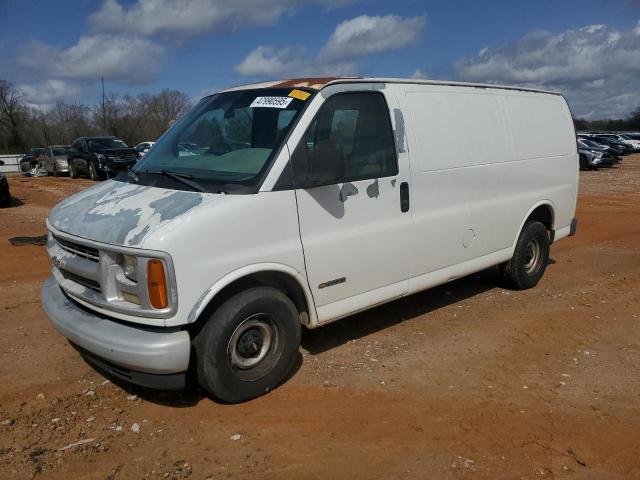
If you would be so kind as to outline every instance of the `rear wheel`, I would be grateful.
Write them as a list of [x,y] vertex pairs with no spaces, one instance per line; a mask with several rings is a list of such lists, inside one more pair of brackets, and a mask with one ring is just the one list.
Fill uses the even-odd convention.
[[201,386],[219,400],[231,403],[243,402],[261,395],[277,387],[287,376],[293,367],[299,347],[301,332],[297,309],[291,300],[279,290],[268,287],[256,287],[237,294],[225,302],[213,313],[195,339],[198,379]]
[[512,259],[503,266],[503,272],[506,279],[511,287],[521,290],[535,287],[543,275],[547,265],[549,256],[549,235],[547,229],[542,223],[535,221],[531,221],[526,223],[522,230],[518,239]]

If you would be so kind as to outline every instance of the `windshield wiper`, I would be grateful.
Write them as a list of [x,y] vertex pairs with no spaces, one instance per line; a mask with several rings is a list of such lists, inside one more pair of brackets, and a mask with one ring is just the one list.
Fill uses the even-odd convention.
[[134,183],[138,184],[140,180],[137,174],[130,168],[128,168],[127,175],[128,178],[132,179]]
[[208,191],[203,186],[192,180],[196,178],[191,175],[183,173],[179,173],[166,169],[160,170],[147,170],[142,173],[149,174],[160,175],[168,177],[193,189],[200,192],[206,193]]

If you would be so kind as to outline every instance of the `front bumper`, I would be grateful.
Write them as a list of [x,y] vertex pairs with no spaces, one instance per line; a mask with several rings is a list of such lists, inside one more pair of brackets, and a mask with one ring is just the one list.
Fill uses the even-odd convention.
[[43,307],[56,329],[81,351],[87,360],[112,374],[131,382],[157,388],[182,388],[188,370],[190,353],[190,338],[188,332],[183,330],[132,325],[103,316],[82,307],[67,297],[52,276],[42,286],[41,297]]

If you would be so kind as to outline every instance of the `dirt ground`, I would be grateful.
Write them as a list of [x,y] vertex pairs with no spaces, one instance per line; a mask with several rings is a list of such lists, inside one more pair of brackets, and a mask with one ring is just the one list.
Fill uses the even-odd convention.
[[45,234],[44,219],[54,203],[90,184],[88,180],[10,177],[11,190],[18,200],[11,209],[0,210],[0,473],[1,479],[102,479],[187,478],[422,479],[611,479],[640,477],[640,155],[634,155],[615,168],[581,174],[578,235],[552,246],[552,261],[538,287],[521,293],[502,288],[493,269],[393,303],[303,335],[300,366],[294,376],[276,391],[246,404],[229,406],[214,402],[195,389],[179,392],[157,392],[110,382],[87,365],[48,321],[39,303],[39,288],[50,270],[44,246],[10,246],[10,236]]

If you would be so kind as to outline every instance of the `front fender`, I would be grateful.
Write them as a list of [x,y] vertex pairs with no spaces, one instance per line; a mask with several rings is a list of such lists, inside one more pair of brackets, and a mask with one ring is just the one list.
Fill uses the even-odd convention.
[[293,278],[297,282],[304,292],[306,302],[309,308],[309,327],[316,326],[318,322],[315,304],[307,282],[305,271],[299,271],[287,265],[278,263],[260,263],[246,266],[233,271],[225,275],[204,291],[190,311],[187,320],[188,324],[196,321],[209,303],[226,287],[236,281],[254,274],[262,272],[278,272],[286,274]]

